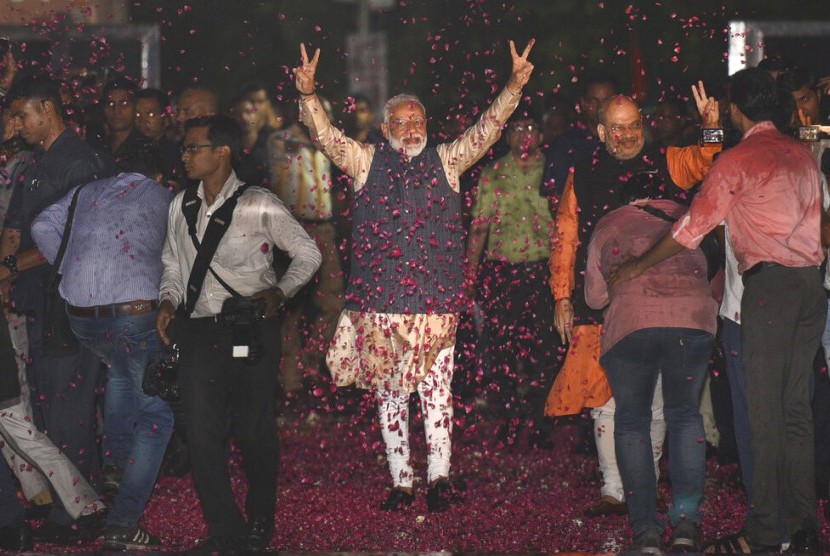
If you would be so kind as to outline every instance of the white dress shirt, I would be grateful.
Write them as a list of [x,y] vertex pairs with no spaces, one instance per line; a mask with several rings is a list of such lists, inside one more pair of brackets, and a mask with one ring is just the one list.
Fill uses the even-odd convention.
[[[239,198],[229,227],[220,242],[210,266],[226,283],[243,296],[249,296],[257,292],[278,286],[287,297],[291,297],[314,275],[321,263],[321,256],[317,246],[276,195],[265,189],[253,187],[246,190]],[[196,257],[197,251],[189,235],[182,208],[184,192],[180,192],[171,203],[168,218],[168,232],[162,255],[163,269],[159,297],[160,301],[169,300],[177,307],[184,303],[186,286]],[[201,292],[191,316],[195,318],[217,315],[221,312],[223,302],[231,295],[208,270]],[[232,172],[211,206],[205,202],[203,183],[199,184],[197,194],[202,201],[197,217],[196,234],[201,242],[211,215],[244,183]],[[284,275],[278,279],[272,263],[274,246],[288,254],[292,260]]]

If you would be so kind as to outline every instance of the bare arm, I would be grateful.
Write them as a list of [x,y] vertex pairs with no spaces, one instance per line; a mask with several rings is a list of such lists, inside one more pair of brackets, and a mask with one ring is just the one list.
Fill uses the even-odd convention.
[[619,283],[629,280],[638,276],[653,266],[674,255],[686,248],[675,240],[670,233],[662,239],[639,257],[632,258],[617,266],[611,269],[607,280],[609,289],[612,289]]

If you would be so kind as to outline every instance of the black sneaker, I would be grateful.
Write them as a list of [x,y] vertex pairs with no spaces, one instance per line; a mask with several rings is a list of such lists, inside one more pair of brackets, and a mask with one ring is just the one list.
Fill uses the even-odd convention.
[[247,541],[247,547],[250,552],[262,552],[267,550],[273,536],[274,530],[274,516],[269,517],[264,517],[254,518],[249,525],[249,531]]
[[161,548],[161,541],[159,537],[150,534],[139,526],[128,527],[112,525],[109,525],[105,528],[103,550],[120,551],[154,550]]
[[380,504],[380,508],[385,511],[398,511],[401,509],[411,506],[414,502],[414,498],[413,494],[404,491],[397,488],[393,488],[387,498]]
[[117,495],[124,472],[122,468],[117,466],[106,466],[102,472],[101,491],[104,495],[111,499]]
[[100,508],[96,511],[83,515],[76,520],[72,527],[76,531],[78,538],[81,542],[86,542],[93,541],[102,536],[104,529],[109,509],[101,504]]
[[700,528],[698,524],[685,520],[681,520],[677,525],[673,527],[672,552],[701,552],[701,537]]
[[654,529],[648,529],[639,533],[635,534],[633,544],[629,552],[634,552],[644,554],[662,555],[661,544],[662,544],[660,534]]

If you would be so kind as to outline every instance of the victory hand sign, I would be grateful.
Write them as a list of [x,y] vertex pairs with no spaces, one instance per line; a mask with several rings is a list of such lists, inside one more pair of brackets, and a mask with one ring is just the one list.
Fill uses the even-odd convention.
[[315,75],[320,53],[320,48],[315,50],[314,56],[310,61],[304,43],[301,43],[300,48],[302,65],[292,69],[295,76],[295,85],[298,91],[304,95],[310,95],[315,93]]

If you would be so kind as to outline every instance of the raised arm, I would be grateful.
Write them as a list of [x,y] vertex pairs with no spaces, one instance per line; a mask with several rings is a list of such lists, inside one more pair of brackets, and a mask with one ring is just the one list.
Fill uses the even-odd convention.
[[439,145],[438,150],[452,187],[458,189],[457,177],[481,158],[500,136],[502,128],[519,103],[522,89],[530,79],[534,66],[527,58],[534,44],[534,39],[528,42],[520,56],[512,39],[509,43],[512,62],[511,76],[506,86],[474,125],[468,129],[460,138],[450,143]]
[[[673,182],[683,189],[687,190],[702,180],[711,168],[715,155],[722,150],[722,143],[710,143],[708,144],[696,144],[685,147],[668,147],[666,154],[668,169]],[[701,119],[701,128],[720,128],[719,102],[713,97],[707,97],[703,81],[698,81],[698,85],[692,85],[692,91],[696,106]]]
[[508,90],[511,94],[516,95],[520,94],[522,89],[528,82],[534,68],[533,64],[527,59],[530,52],[536,40],[531,39],[527,44],[522,54],[519,55],[512,40],[509,41],[512,63],[511,77],[507,85]]
[[305,44],[301,43],[300,47],[301,57],[301,65],[292,69],[295,76],[295,85],[298,91],[302,95],[309,96],[315,94],[315,80],[316,70],[320,54],[320,49],[316,48],[313,59],[309,59]]
[[315,79],[320,50],[316,49],[313,58],[309,59],[305,44],[301,43],[300,47],[301,57],[301,65],[292,69],[295,76],[295,85],[300,95],[300,117],[303,124],[308,128],[310,136],[331,161],[345,173],[354,179],[353,186],[355,190],[359,190],[365,182],[374,152],[374,146],[364,145],[346,136],[343,132],[332,125],[316,94]]

